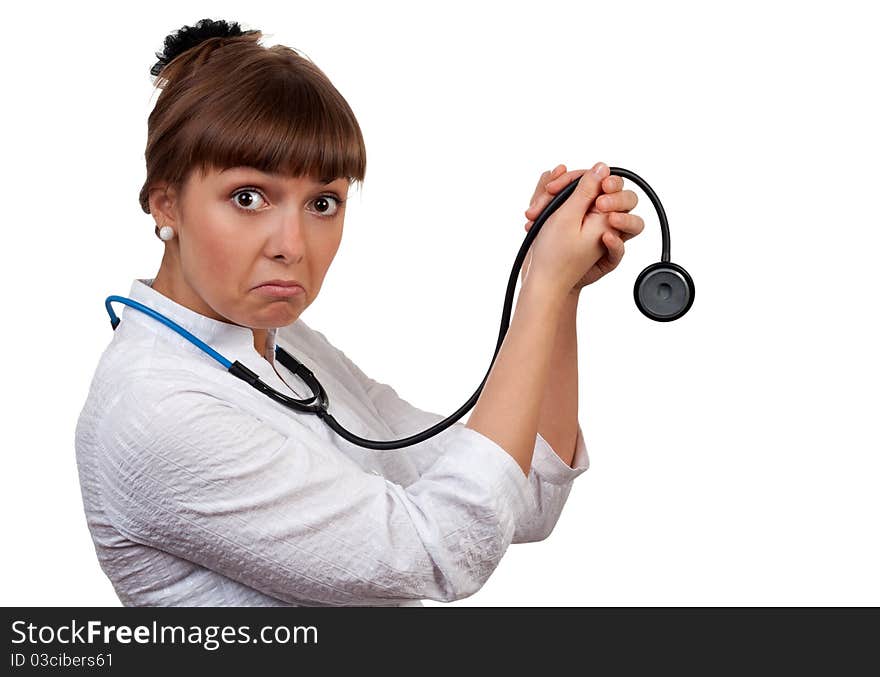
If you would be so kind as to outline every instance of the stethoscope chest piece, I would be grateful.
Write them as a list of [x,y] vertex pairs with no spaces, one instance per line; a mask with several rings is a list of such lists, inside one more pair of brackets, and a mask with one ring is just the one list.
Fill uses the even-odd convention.
[[634,286],[634,296],[637,307],[648,318],[662,322],[676,320],[685,314],[690,308],[694,300],[695,290],[693,280],[684,268],[674,263],[661,261],[650,265],[639,274]]

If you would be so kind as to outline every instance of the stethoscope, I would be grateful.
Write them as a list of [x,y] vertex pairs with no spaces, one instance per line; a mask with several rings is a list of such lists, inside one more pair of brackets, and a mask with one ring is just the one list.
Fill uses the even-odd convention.
[[[280,363],[303,380],[313,393],[312,397],[300,400],[279,392],[261,380],[259,376],[238,361],[232,362],[167,317],[134,300],[114,295],[106,298],[105,306],[110,316],[112,329],[116,329],[120,321],[111,307],[112,302],[117,301],[143,312],[169,327],[219,362],[232,374],[286,407],[298,411],[317,415],[334,431],[349,442],[367,448],[378,450],[396,449],[419,443],[441,432],[453,424],[475,405],[486,381],[508,330],[514,293],[518,276],[528,250],[544,223],[574,190],[579,181],[579,177],[556,195],[542,212],[529,230],[514,261],[508,284],[498,340],[489,369],[478,388],[465,404],[447,418],[419,433],[397,440],[385,441],[369,440],[358,436],[343,428],[328,411],[329,399],[325,390],[312,372],[280,346],[275,346],[275,356]],[[694,300],[695,290],[693,280],[684,268],[670,261],[670,238],[666,214],[656,194],[643,179],[631,171],[617,167],[610,167],[610,174],[629,179],[641,187],[651,200],[659,218],[662,235],[661,260],[648,266],[637,277],[634,288],[635,303],[640,311],[650,319],[662,322],[678,319],[689,310]]]

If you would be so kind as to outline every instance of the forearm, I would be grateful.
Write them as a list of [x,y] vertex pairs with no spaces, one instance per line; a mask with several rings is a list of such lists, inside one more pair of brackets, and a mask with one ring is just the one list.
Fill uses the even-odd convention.
[[[559,322],[548,372],[548,379],[542,399],[537,433],[538,431],[562,460],[570,466],[574,456],[577,437],[578,417],[578,370],[576,325],[578,302],[581,289],[570,291],[560,308]],[[520,296],[515,304],[518,310]]]
[[477,402],[466,425],[494,441],[515,459],[525,474],[529,473],[541,409],[542,398],[546,390],[550,373],[551,357],[562,310],[566,302],[564,296],[535,283],[524,283],[510,326]]
[[578,365],[576,321],[580,289],[569,293],[561,310],[550,366],[548,378],[542,401],[538,427],[538,431],[565,463],[570,466],[574,456],[578,424]]

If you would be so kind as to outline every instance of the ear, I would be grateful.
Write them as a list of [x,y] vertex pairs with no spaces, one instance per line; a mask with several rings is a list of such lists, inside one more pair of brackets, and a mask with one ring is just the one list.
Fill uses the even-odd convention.
[[178,227],[178,207],[177,202],[178,196],[178,192],[175,187],[165,182],[162,182],[149,189],[149,198],[150,214],[153,215],[157,222],[157,227],[166,225],[174,227]]

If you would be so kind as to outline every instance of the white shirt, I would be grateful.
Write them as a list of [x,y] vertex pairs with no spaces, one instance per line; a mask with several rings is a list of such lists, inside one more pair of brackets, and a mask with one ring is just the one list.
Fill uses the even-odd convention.
[[[402,449],[379,451],[362,448],[339,437],[315,415],[289,410],[239,379],[177,332],[133,307],[114,304],[121,321],[101,357],[76,428],[76,455],[86,518],[101,566],[124,605],[328,606],[333,605],[422,606],[420,598],[452,602],[479,591],[511,544],[542,540],[552,531],[576,477],[590,464],[579,425],[573,468],[565,464],[538,434],[528,478],[513,458],[492,440],[458,422],[432,438]],[[275,341],[311,369],[329,394],[329,412],[346,428],[368,439],[391,440],[415,434],[446,417],[417,409],[399,397],[391,387],[370,379],[322,334],[300,320],[269,333],[265,359],[254,348],[252,329],[211,319],[182,306],[151,288],[152,279],[134,279],[129,296],[173,320],[231,361],[238,360],[279,391],[302,398],[312,394],[302,381],[274,360]]]

